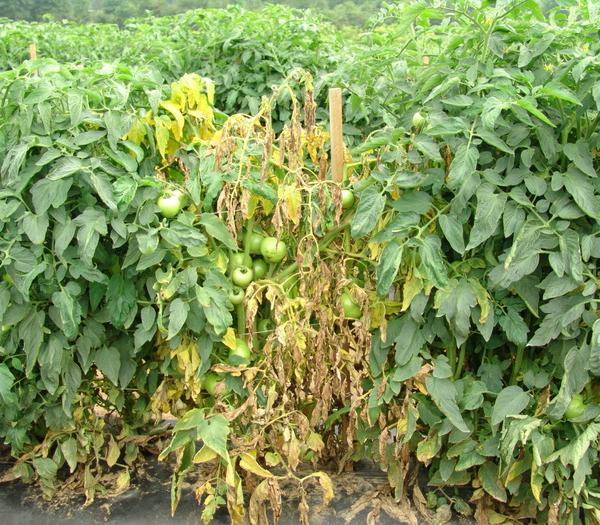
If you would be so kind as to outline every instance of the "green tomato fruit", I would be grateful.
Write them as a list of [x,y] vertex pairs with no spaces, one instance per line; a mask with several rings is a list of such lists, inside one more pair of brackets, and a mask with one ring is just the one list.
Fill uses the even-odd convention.
[[252,232],[248,240],[249,248],[249,252],[253,254],[261,254],[261,246],[263,239],[264,241],[264,236],[256,232]]
[[351,296],[348,292],[343,292],[341,297],[341,301],[344,314],[345,318],[356,319],[360,319],[362,316],[362,311],[358,304],[355,303]]
[[258,322],[257,326],[257,330],[260,336],[264,337],[268,337],[273,330],[275,328],[271,319],[265,318],[267,319],[262,319]]
[[341,193],[342,203],[342,208],[345,209],[351,209],[354,205],[355,201],[355,197],[353,192],[352,191],[347,189],[343,189]]
[[582,394],[574,394],[565,412],[565,417],[569,420],[575,419],[579,417],[585,413],[586,407]]
[[160,210],[162,215],[167,218],[173,218],[177,216],[180,211],[182,207],[183,200],[183,196],[182,192],[178,190],[174,190],[164,194],[158,199],[157,204]]
[[236,286],[231,290],[229,291],[228,295],[230,302],[234,305],[238,305],[242,303],[245,296],[245,294],[244,289]]
[[230,271],[232,271],[239,267],[244,267],[251,268],[253,263],[252,258],[248,255],[243,252],[237,252],[232,254],[229,261],[229,265]]
[[12,326],[7,324],[3,324],[1,327],[1,331],[2,333],[6,333],[10,331],[12,327]]
[[266,237],[261,244],[261,253],[266,261],[272,263],[277,263],[284,259],[287,254],[287,247],[285,243],[281,241],[274,237]]
[[267,263],[262,259],[258,258],[253,261],[252,267],[254,274],[254,279],[262,279],[267,275],[269,267]]
[[427,122],[427,118],[422,114],[418,111],[413,115],[412,119],[412,123],[413,127],[419,129],[423,128],[426,124]]
[[217,385],[221,379],[217,374],[210,372],[203,377],[202,382],[202,386],[206,392],[210,395],[214,397],[216,392]]
[[241,339],[237,338],[236,341],[236,349],[230,349],[229,355],[229,359],[232,364],[247,364],[251,361],[252,353],[249,347],[245,341]]
[[232,279],[233,283],[241,288],[247,288],[249,284],[253,281],[254,277],[254,273],[252,269],[245,266],[241,266],[234,269],[232,273]]

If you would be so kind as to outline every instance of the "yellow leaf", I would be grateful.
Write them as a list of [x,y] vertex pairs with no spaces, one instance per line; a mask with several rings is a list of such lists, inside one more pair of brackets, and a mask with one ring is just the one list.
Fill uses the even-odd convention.
[[314,476],[318,477],[320,485],[323,491],[324,504],[327,505],[334,497],[333,485],[331,479],[325,472],[320,471],[315,473],[314,472]]
[[124,138],[125,140],[129,140],[134,143],[140,145],[144,141],[146,134],[146,130],[143,120],[139,119],[135,119],[132,125],[127,133]]
[[129,469],[124,469],[126,470],[121,471],[117,478],[115,486],[117,493],[123,493],[128,489],[130,485],[130,474]]
[[248,453],[244,452],[240,454],[240,467],[254,474],[264,478],[273,478],[275,477],[272,473],[260,466],[254,457]]
[[296,225],[300,223],[301,212],[302,196],[296,185],[280,185],[278,189],[278,197],[284,204],[284,211],[287,217]]
[[193,459],[193,463],[202,463],[211,461],[217,458],[217,454],[213,450],[206,446],[203,446],[195,455]]
[[236,340],[236,334],[233,328],[229,327],[226,332],[223,338],[223,342],[227,347],[231,349],[235,349],[237,345]]
[[469,282],[476,296],[476,299],[480,307],[481,311],[480,318],[479,320],[480,324],[484,324],[487,322],[490,310],[490,306],[489,297],[487,290],[482,286],[478,280],[474,279],[469,279]]
[[423,284],[421,279],[417,277],[412,273],[409,278],[404,282],[403,290],[402,305],[402,310],[400,311],[405,311],[409,308],[412,301],[421,291],[423,288]]
[[168,116],[164,115],[157,118],[155,122],[155,136],[158,149],[162,156],[165,157],[167,150],[169,142],[171,125],[171,120]]
[[121,451],[117,443],[111,435],[110,439],[109,448],[106,459],[106,462],[109,467],[113,467],[117,462],[120,456]]
[[176,120],[171,125],[171,129],[176,140],[180,141],[182,139],[185,122],[184,118],[180,110],[176,104],[171,101],[164,101],[160,103],[160,106],[171,113]]

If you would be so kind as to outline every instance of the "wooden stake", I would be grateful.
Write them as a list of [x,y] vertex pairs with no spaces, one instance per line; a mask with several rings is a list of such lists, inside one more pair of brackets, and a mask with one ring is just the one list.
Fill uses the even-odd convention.
[[343,177],[344,155],[343,128],[342,99],[342,92],[340,88],[329,88],[330,131],[332,170],[333,181],[342,182]]
[[30,59],[33,60],[37,59],[37,47],[35,43],[31,43],[29,47],[29,51]]

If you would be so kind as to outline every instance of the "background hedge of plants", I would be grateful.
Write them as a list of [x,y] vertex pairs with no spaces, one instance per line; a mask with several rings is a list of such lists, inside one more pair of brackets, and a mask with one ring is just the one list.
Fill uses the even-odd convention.
[[[308,25],[313,36],[290,29],[290,38],[305,42],[265,62],[261,17],[288,16],[291,29],[305,23],[294,12],[268,10],[254,15],[233,11],[186,15],[190,19],[217,16],[249,25],[223,48],[206,76],[184,73],[198,69],[177,37],[170,48],[149,28],[136,28],[174,57],[164,70],[151,63],[138,67],[94,55],[80,65],[44,60],[8,65],[0,76],[1,246],[0,433],[18,461],[8,477],[39,481],[49,497],[65,476],[91,500],[98,494],[126,491],[140,449],[175,458],[172,494],[175,509],[187,474],[206,464],[212,473],[197,487],[207,521],[225,503],[235,522],[247,511],[253,523],[266,520],[265,506],[277,517],[282,481],[296,483],[304,517],[307,482],[319,481],[326,501],[333,497],[331,479],[318,467],[329,460],[341,465],[369,457],[387,471],[393,496],[406,509],[440,517],[451,511],[474,516],[478,523],[502,523],[517,519],[553,523],[600,522],[599,453],[600,326],[597,289],[600,248],[600,115],[599,10],[593,1],[544,13],[535,1],[478,6],[466,1],[452,5],[418,2],[385,8],[369,32],[344,40],[328,26]],[[242,305],[231,304],[231,262],[236,251],[250,255],[248,230],[284,241],[287,257],[248,287]],[[330,181],[327,165],[328,137],[317,104],[329,83],[345,86],[349,144],[346,177],[341,185]],[[186,193],[186,207],[173,219],[162,218],[156,203],[160,195],[177,188]],[[63,33],[50,24],[49,39],[67,37],[63,59],[76,51],[79,28]],[[342,207],[341,187],[354,193],[356,205]],[[172,432],[159,424],[166,413],[179,417]],[[251,346],[251,358],[235,356],[241,338]],[[426,467],[429,490],[415,483],[420,465]],[[0,26],[6,36],[27,26],[11,23]],[[252,77],[251,57],[249,51],[265,68]],[[315,471],[303,478],[298,466],[311,462]],[[208,34],[225,34],[213,23]]]

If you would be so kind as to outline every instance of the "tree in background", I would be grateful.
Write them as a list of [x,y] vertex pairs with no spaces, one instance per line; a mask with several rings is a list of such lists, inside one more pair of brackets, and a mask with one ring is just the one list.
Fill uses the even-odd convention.
[[129,18],[144,16],[148,13],[160,16],[172,15],[193,9],[206,8],[220,8],[229,5],[238,5],[250,9],[257,9],[268,3],[283,4],[302,9],[310,8],[320,11],[333,22],[339,25],[359,25],[365,22],[382,3],[382,0],[232,0],[146,0],[141,2],[137,0],[0,0],[0,16],[12,19],[41,20],[46,16],[58,19],[67,19],[80,22],[122,23]]

